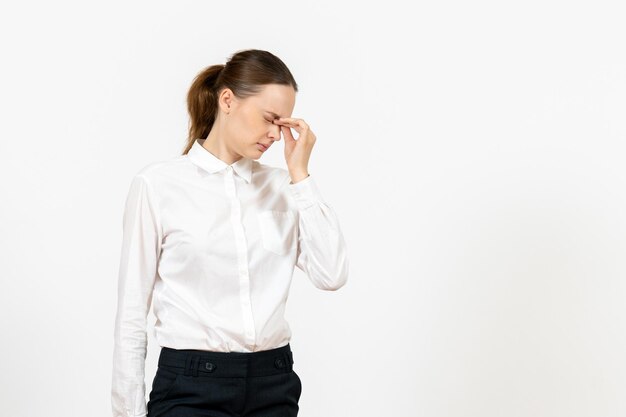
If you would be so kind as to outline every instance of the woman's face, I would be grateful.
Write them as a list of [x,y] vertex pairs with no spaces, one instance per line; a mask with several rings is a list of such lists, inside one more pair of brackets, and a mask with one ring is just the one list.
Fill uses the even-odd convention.
[[258,159],[265,151],[260,144],[270,146],[281,138],[280,126],[273,123],[274,119],[281,117],[291,117],[295,102],[295,90],[290,86],[275,84],[269,84],[264,86],[262,91],[258,94],[244,99],[239,99],[231,95],[229,115],[225,115],[225,125],[226,135],[230,140],[230,144],[233,150],[243,157]]

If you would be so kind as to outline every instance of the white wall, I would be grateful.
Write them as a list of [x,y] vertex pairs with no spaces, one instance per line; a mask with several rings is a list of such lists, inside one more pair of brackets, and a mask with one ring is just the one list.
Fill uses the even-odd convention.
[[[285,60],[300,86],[294,116],[304,118],[318,137],[309,167],[326,198],[339,214],[351,258],[349,284],[335,293],[316,290],[297,269],[288,305],[295,365],[303,382],[301,417],[545,417],[614,417],[626,415],[626,256],[626,99],[626,34],[620,2],[386,2],[379,4],[355,2],[116,2],[14,2],[0,13],[2,46],[0,171],[1,215],[0,414],[13,417],[110,416],[111,355],[123,204],[131,176],[144,164],[181,153],[188,125],[184,97],[194,75],[207,65],[224,62],[236,49],[265,48]],[[150,387],[159,350],[151,331],[145,381]],[[261,158],[266,163],[285,167],[280,145]]]

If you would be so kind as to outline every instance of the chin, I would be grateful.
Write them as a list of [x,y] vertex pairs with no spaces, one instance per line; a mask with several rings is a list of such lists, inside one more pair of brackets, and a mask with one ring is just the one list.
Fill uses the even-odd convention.
[[253,151],[251,151],[249,155],[246,156],[251,159],[256,159],[254,160],[261,158],[264,154],[265,152],[260,151],[257,147],[257,146],[256,142],[253,146]]
[[245,157],[250,159],[257,160],[263,156],[263,153],[259,151],[259,152],[252,153],[245,156]]

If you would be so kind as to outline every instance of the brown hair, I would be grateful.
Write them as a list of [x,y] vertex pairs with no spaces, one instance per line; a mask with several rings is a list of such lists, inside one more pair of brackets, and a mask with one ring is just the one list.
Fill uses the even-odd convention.
[[221,91],[225,88],[230,88],[236,97],[243,99],[256,94],[260,92],[263,85],[272,84],[291,85],[297,93],[298,87],[296,82],[288,68],[281,59],[267,51],[255,49],[240,50],[233,54],[225,64],[217,64],[205,68],[195,77],[187,94],[187,107],[190,118],[187,142],[183,154],[187,154],[197,138],[207,138],[216,118],[218,106],[217,99]]

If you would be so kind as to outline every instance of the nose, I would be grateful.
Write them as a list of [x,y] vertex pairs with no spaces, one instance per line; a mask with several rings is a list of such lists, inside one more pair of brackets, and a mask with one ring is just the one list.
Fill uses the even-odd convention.
[[275,141],[279,141],[281,138],[281,131],[280,126],[275,126],[271,131],[270,137]]

